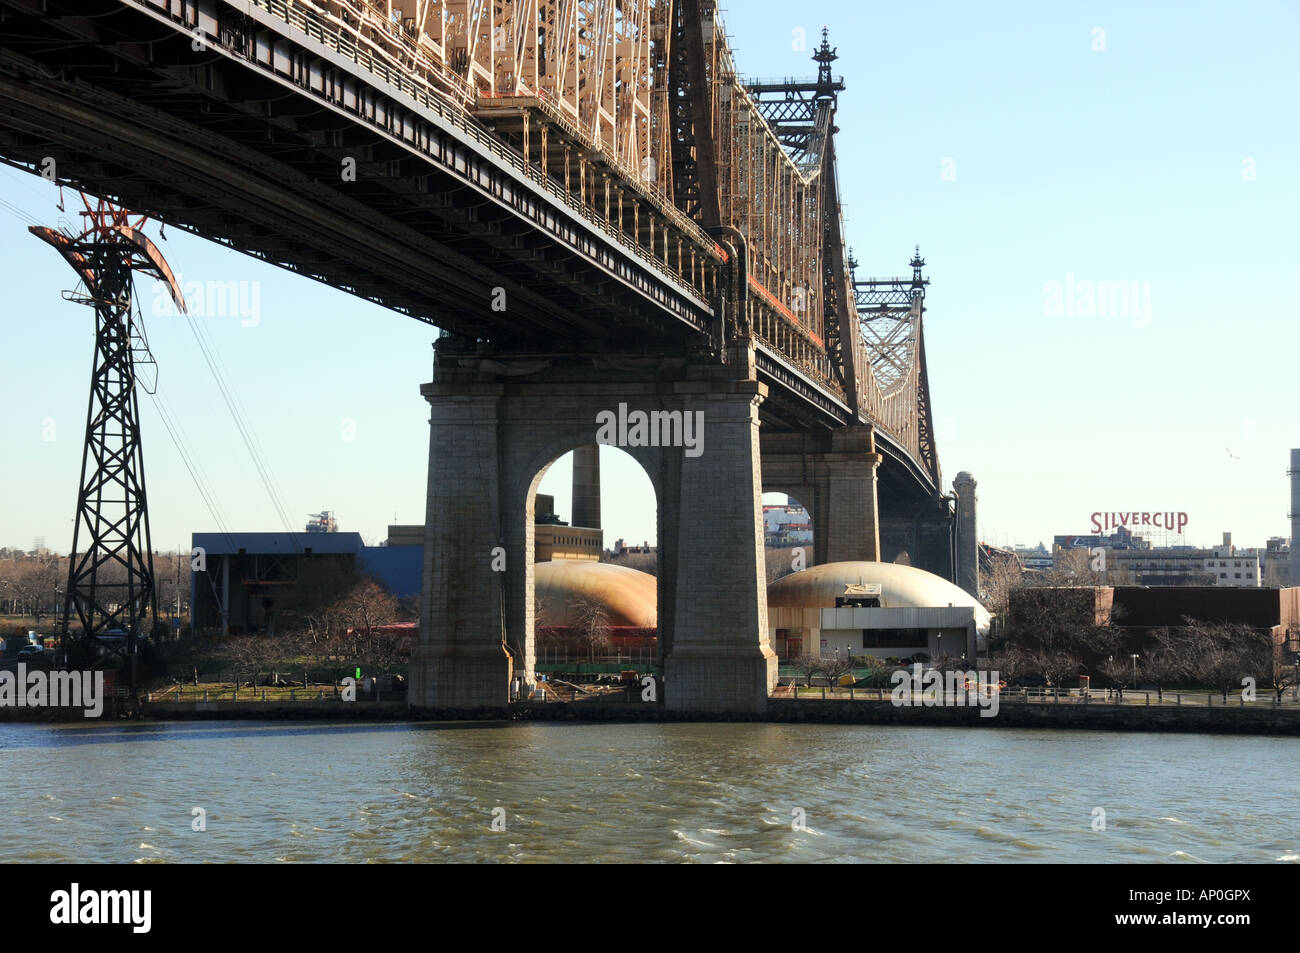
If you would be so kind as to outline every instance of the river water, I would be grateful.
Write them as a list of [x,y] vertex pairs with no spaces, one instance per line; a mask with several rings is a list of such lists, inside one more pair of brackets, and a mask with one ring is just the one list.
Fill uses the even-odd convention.
[[180,723],[0,724],[0,787],[7,805],[0,823],[0,861],[221,862],[647,861],[651,862],[850,861],[919,862],[1298,862],[1300,839],[1292,823],[1300,739],[1029,730],[754,724],[390,723]]

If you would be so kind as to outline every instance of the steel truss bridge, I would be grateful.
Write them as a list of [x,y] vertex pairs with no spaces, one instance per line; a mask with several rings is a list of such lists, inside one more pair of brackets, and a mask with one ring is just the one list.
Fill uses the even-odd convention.
[[761,408],[764,426],[788,430],[871,423],[883,454],[882,489],[935,498],[941,493],[922,335],[925,285],[917,253],[911,278],[855,280],[844,237],[836,156],[836,55],[822,35],[815,80],[745,80],[738,72],[717,7],[709,0],[0,0],[0,159],[39,172],[54,158],[58,180],[443,329],[441,345],[489,355],[684,355],[725,360],[729,342],[750,337],[769,396]]

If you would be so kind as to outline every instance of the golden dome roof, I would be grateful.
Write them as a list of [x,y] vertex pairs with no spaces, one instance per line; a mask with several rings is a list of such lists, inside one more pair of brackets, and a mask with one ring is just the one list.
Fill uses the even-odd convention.
[[541,613],[536,624],[561,627],[578,624],[578,603],[584,598],[601,603],[608,615],[607,624],[614,626],[631,626],[653,628],[657,626],[657,579],[652,575],[620,565],[589,560],[555,560],[534,565],[535,595]]

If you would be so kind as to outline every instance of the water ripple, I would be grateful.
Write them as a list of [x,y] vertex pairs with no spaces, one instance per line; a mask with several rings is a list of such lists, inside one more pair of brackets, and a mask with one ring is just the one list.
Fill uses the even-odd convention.
[[[1276,805],[1290,799],[1289,762],[1300,753],[1300,739],[811,725],[625,725],[477,723],[394,725],[176,723],[105,725],[0,724],[0,788],[12,803],[45,803],[47,820],[10,812],[0,820],[0,862],[492,862],[497,863],[599,861],[696,863],[805,862],[1042,862],[1147,863],[1300,862],[1300,848],[1277,823]],[[194,807],[204,809],[207,831],[192,830]],[[68,792],[77,792],[75,813],[62,808]],[[1226,762],[1249,767],[1229,774],[1214,768]],[[1104,829],[1095,829],[1098,807],[1104,811]]]

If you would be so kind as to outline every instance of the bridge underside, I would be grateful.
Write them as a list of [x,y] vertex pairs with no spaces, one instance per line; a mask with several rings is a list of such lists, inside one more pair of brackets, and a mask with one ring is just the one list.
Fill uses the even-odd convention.
[[[619,237],[519,175],[504,148],[464,140],[485,131],[476,124],[459,130],[413,99],[372,87],[358,66],[313,49],[310,62],[329,65],[338,89],[324,90],[321,70],[299,67],[307,53],[286,52],[294,67],[286,72],[260,67],[253,47],[243,59],[215,47],[196,51],[191,33],[115,0],[0,0],[6,37],[0,47],[0,157],[39,172],[53,159],[53,177],[228,246],[472,339],[507,338],[515,347],[542,342],[550,349],[632,340],[652,351],[707,346],[700,336],[713,330],[702,262],[694,286],[655,267],[654,255]],[[651,217],[641,226],[647,248],[654,249]],[[223,8],[224,25],[239,26],[238,14]],[[251,20],[245,26],[250,38],[265,34]]]
[[[317,36],[293,33],[255,4],[139,4],[122,0],[0,0],[0,158],[422,321],[448,332],[437,352],[434,381],[422,389],[432,411],[421,639],[411,665],[414,705],[465,708],[504,702],[510,668],[532,678],[532,495],[546,466],[569,450],[597,442],[597,415],[627,407],[702,420],[704,445],[698,457],[676,446],[624,446],[650,474],[659,503],[659,615],[665,704],[686,711],[761,711],[775,682],[776,660],[768,643],[761,492],[788,491],[813,509],[817,561],[899,558],[951,579],[950,506],[939,497],[937,458],[922,466],[907,440],[871,426],[849,388],[779,349],[780,333],[756,341],[745,332],[746,268],[677,209],[600,172],[600,156],[544,135],[521,155],[480,121],[451,114],[401,75],[384,82]],[[186,23],[211,20],[198,43]]]
[[922,485],[908,469],[909,460],[871,427],[852,426],[833,430],[790,432],[768,427],[763,428],[763,491],[786,493],[808,509],[813,523],[813,561],[817,564],[854,560],[904,561],[914,566],[955,582],[952,543],[953,516],[950,501],[917,489]]
[[[457,127],[429,105],[374,82],[374,76],[320,44],[278,39],[268,63],[259,61],[261,37],[279,37],[269,25],[220,6],[220,32],[230,45],[196,50],[193,35],[161,14],[111,0],[0,0],[6,35],[0,46],[0,159],[122,203],[134,210],[478,342],[482,351],[543,356],[635,351],[649,355],[721,356],[724,338],[719,267],[667,243],[665,224],[647,202],[629,193],[625,211],[596,206],[608,189],[581,189],[586,205],[567,193],[578,173],[558,186],[554,172],[540,185],[501,144],[481,141],[487,129],[471,120]],[[859,421],[858,413],[776,349],[758,344],[757,373],[771,394],[761,410],[765,427],[785,430],[839,428]],[[881,432],[887,472],[896,460],[912,494],[937,494],[930,472]],[[345,162],[356,163],[350,181],[342,174]]]

